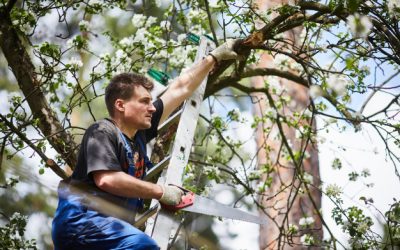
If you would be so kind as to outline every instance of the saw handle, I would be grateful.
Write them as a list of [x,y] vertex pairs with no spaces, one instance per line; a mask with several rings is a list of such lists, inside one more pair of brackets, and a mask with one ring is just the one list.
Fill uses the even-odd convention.
[[174,205],[167,205],[163,203],[160,202],[162,208],[169,211],[175,212],[179,210],[187,207],[193,205],[195,196],[193,192],[184,188],[173,184],[168,184],[174,186],[175,186],[182,190],[184,193],[182,196],[181,201],[178,205],[172,206]]

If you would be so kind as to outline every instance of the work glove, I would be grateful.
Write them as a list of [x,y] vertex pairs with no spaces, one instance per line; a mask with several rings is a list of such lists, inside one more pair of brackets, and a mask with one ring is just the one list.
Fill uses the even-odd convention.
[[235,43],[240,39],[230,39],[209,53],[216,61],[218,63],[219,63],[224,60],[239,59],[243,59],[234,51],[234,47]]
[[163,185],[165,186],[161,186],[163,190],[163,194],[161,198],[158,200],[162,203],[166,205],[174,206],[178,205],[181,201],[182,197],[184,194],[183,190],[182,190],[176,186],[170,185]]

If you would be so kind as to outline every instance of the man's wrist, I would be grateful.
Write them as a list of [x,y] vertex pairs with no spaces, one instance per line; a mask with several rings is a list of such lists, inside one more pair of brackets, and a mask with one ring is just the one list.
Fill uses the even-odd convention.
[[165,191],[163,186],[156,184],[156,192],[155,190],[156,196],[154,197],[158,200],[160,200],[162,197],[164,193],[164,191]]
[[218,60],[214,55],[210,53],[209,55],[208,53],[208,57],[211,57],[215,64],[218,65],[219,64]]

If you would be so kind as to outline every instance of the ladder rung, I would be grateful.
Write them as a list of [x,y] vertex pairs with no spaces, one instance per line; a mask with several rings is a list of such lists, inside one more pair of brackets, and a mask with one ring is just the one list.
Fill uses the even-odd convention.
[[146,222],[148,218],[152,216],[158,211],[159,205],[160,204],[157,204],[155,205],[147,210],[147,211],[140,215],[140,218],[139,218],[133,223],[134,227],[139,228]]
[[169,155],[166,157],[150,170],[147,174],[144,179],[145,181],[149,181],[150,180],[159,173],[168,165],[171,158],[171,155]]
[[166,130],[174,124],[178,122],[180,118],[183,111],[183,108],[182,108],[179,110],[171,116],[160,125],[159,125],[158,129],[158,133],[159,135],[163,134]]

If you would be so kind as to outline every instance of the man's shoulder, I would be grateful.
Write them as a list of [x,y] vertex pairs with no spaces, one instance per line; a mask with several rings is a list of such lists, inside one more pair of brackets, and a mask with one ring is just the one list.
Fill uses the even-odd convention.
[[87,132],[92,131],[104,132],[111,133],[115,133],[117,132],[116,128],[114,124],[111,119],[105,118],[104,119],[98,120],[88,127]]

